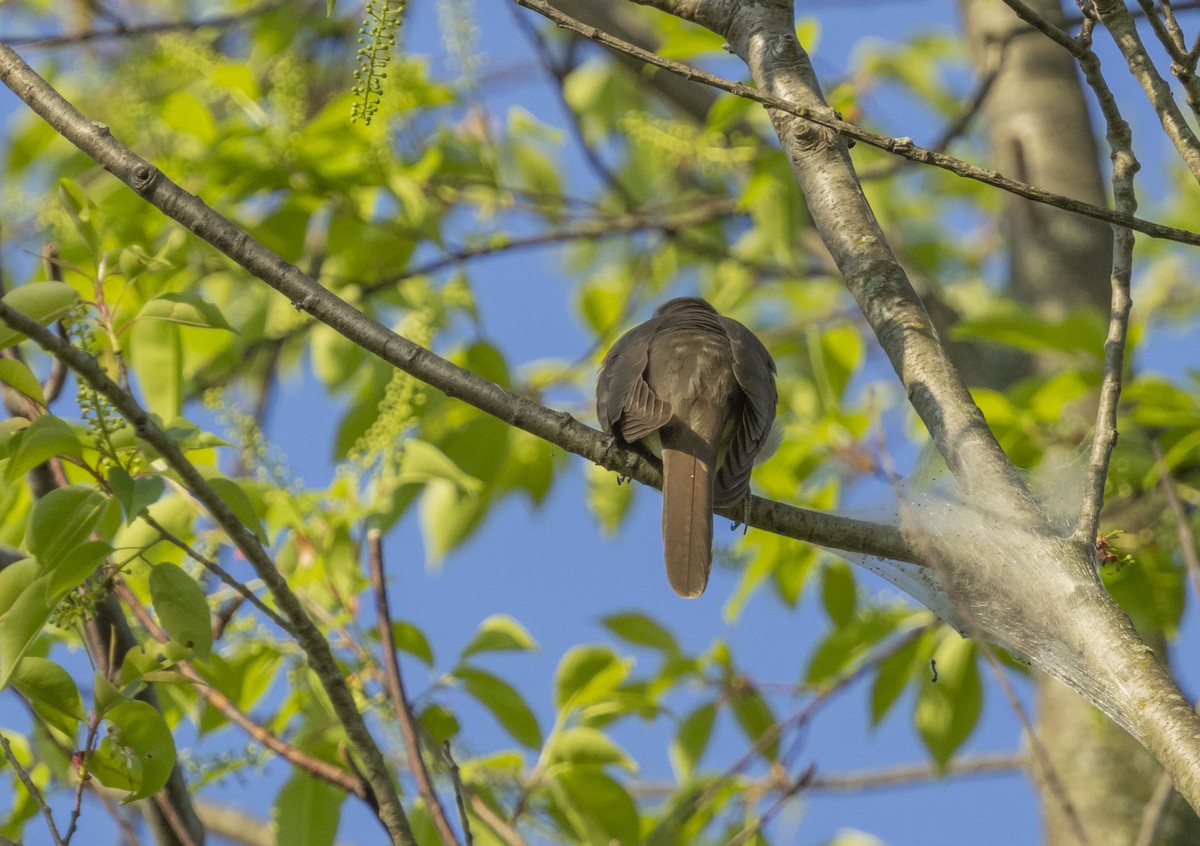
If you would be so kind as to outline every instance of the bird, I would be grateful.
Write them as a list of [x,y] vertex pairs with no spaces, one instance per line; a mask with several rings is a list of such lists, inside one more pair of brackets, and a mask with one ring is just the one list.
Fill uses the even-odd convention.
[[681,297],[664,302],[650,319],[629,330],[615,342],[602,361],[596,383],[597,416],[604,431],[623,443],[640,446],[662,460],[663,474],[662,534],[667,578],[672,589],[683,598],[698,598],[707,586],[712,560],[712,509],[742,503],[748,495],[751,470],[771,432],[777,406],[776,365],[763,343],[744,324],[720,314],[702,297]]

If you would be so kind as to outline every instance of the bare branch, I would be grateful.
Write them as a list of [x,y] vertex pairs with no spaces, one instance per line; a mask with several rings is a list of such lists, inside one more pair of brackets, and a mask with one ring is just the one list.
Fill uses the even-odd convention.
[[[1109,326],[1104,351],[1104,366],[1096,422],[1082,504],[1075,528],[1076,539],[1082,543],[1094,543],[1097,535],[1110,458],[1117,441],[1117,416],[1122,383],[1131,301],[1130,291],[1133,259],[1134,235],[1129,228],[1114,226],[1113,260],[1110,278],[1111,294]],[[1137,209],[1133,178],[1140,166],[1133,153],[1131,128],[1121,115],[1116,99],[1103,76],[1098,58],[1090,48],[1078,58],[1086,80],[1096,96],[1106,123],[1106,135],[1113,165],[1112,178],[1114,201],[1117,210],[1130,215]]]
[[1130,71],[1141,85],[1149,101],[1159,117],[1160,122],[1183,162],[1196,180],[1200,183],[1200,141],[1188,124],[1173,96],[1169,85],[1158,72],[1147,52],[1133,19],[1122,0],[1094,0],[1097,13],[1127,61]]
[[64,842],[57,829],[52,814],[41,793],[27,772],[17,759],[11,748],[10,742],[4,734],[0,733],[0,751],[7,762],[41,811],[46,821],[49,830],[56,846],[64,846]]
[[367,533],[368,564],[371,587],[375,599],[377,628],[379,635],[385,685],[398,721],[410,767],[416,780],[418,792],[428,811],[443,843],[447,846],[456,846],[458,841],[435,792],[421,751],[414,717],[403,683],[393,635],[382,549],[382,534],[377,528],[370,528]]

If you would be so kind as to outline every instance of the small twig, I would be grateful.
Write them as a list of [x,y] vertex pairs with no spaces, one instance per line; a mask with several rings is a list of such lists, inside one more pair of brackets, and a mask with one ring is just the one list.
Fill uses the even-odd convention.
[[52,814],[41,793],[27,772],[17,759],[11,748],[9,740],[4,734],[0,732],[0,750],[3,756],[40,809],[45,819],[56,846],[64,846],[64,842],[57,829]]
[[393,635],[382,546],[382,533],[376,527],[367,530],[367,553],[370,582],[375,601],[376,616],[385,686],[397,718],[410,766],[416,780],[418,793],[432,819],[441,839],[446,846],[456,846],[458,839],[435,792],[420,748],[415,719],[404,687]]
[[1197,598],[1200,598],[1200,556],[1198,556],[1196,541],[1179,497],[1170,469],[1167,465],[1161,446],[1157,440],[1152,440],[1151,447],[1159,473],[1159,482],[1174,519],[1182,557],[1192,582]]
[[[212,706],[264,747],[280,756],[298,769],[371,803],[370,790],[363,780],[324,760],[313,757],[286,742],[253,720],[226,696],[207,682],[188,662],[180,660],[174,666],[194,684],[196,691]],[[169,642],[168,636],[137,597],[121,579],[115,577],[112,590],[122,600],[145,630],[159,643]]]
[[[1159,73],[1148,53],[1135,24],[1122,0],[1095,0],[1094,5],[1101,20],[1125,58],[1131,73],[1142,87],[1148,100],[1154,109],[1165,132],[1194,179],[1200,182],[1200,141],[1186,120],[1167,83]],[[1200,107],[1200,103],[1192,102],[1193,111]]]
[[[1114,226],[1109,325],[1104,350],[1104,367],[1095,427],[1082,504],[1075,528],[1076,541],[1094,545],[1098,529],[1110,459],[1118,438],[1117,423],[1131,305],[1131,284],[1134,242],[1133,232],[1126,227]],[[1133,179],[1140,166],[1133,153],[1131,128],[1121,115],[1117,101],[1101,71],[1099,59],[1089,48],[1079,61],[1087,82],[1095,94],[1106,123],[1106,135],[1113,165],[1111,178],[1115,208],[1130,215],[1138,208]]]
[[457,805],[461,823],[463,827],[466,846],[473,846],[473,838],[466,806],[465,798],[468,794],[461,778],[461,773],[452,753],[450,744],[448,740],[443,742],[443,751],[448,762],[450,772],[454,786]]
[[16,36],[6,39],[10,44],[32,48],[45,48],[76,45],[99,40],[151,36],[177,32],[188,32],[208,27],[219,28],[233,26],[283,6],[287,0],[271,0],[246,11],[196,20],[164,21],[132,26],[117,22],[113,29],[103,30],[86,30],[75,34],[50,36]]
[[652,208],[608,218],[589,219],[569,226],[530,235],[516,236],[479,245],[451,249],[443,256],[362,285],[360,298],[366,298],[381,290],[394,287],[396,283],[405,279],[432,274],[467,261],[501,253],[545,246],[572,241],[590,241],[648,230],[670,234],[685,231],[713,220],[738,214],[737,201],[729,198],[714,198],[700,204],[693,202],[685,209],[669,217],[664,215],[664,210]]
[[787,802],[802,790],[810,786],[815,772],[815,766],[810,764],[806,770],[788,784],[786,788],[776,798],[772,805],[750,825],[744,828],[727,842],[724,846],[740,846],[756,835],[783,807]]
[[947,774],[962,775],[990,774],[1025,769],[1029,764],[1028,754],[1020,753],[1008,753],[972,758],[956,758],[944,769],[926,763],[876,770],[818,775],[813,778],[810,784],[812,790],[850,791],[907,785],[915,782],[943,777]]
[[277,626],[290,636],[295,636],[292,626],[276,612],[267,606],[244,584],[236,579],[217,562],[204,555],[167,529],[149,514],[149,510],[144,510],[138,517],[158,533],[162,539],[175,546],[215,575],[224,583],[253,605]]
[[164,791],[160,790],[152,796],[152,800],[171,830],[172,834],[180,841],[180,846],[201,846],[191,836],[178,812]]
[[509,846],[528,846],[527,842],[514,827],[509,824],[494,811],[480,795],[473,792],[470,796],[471,806],[475,815],[489,827]]

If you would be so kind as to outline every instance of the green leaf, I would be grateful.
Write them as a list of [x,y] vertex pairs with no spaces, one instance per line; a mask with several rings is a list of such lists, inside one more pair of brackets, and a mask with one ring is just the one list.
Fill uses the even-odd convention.
[[680,724],[670,748],[670,757],[678,778],[682,782],[689,780],[693,777],[696,766],[704,755],[710,740],[717,713],[716,703],[709,702],[693,710]]
[[481,481],[466,473],[451,459],[435,446],[427,442],[416,439],[409,439],[404,441],[404,453],[398,478],[399,483],[424,484],[436,480],[441,480],[451,483],[458,493],[473,496],[478,494],[483,487]]
[[455,736],[460,731],[460,726],[454,714],[439,704],[432,704],[421,711],[419,718],[424,729],[438,745]]
[[6,609],[0,616],[0,690],[5,687],[15,671],[24,654],[42,630],[53,610],[53,604],[47,602],[45,587],[50,578],[48,574],[39,574],[37,563],[34,559],[24,559],[0,571],[0,608]]
[[29,702],[36,714],[52,726],[69,736],[73,736],[79,723],[86,718],[81,698],[74,681],[66,670],[48,659],[30,656],[22,660],[11,680],[13,685]]
[[560,773],[554,781],[566,794],[563,810],[576,823],[583,842],[633,844],[639,841],[640,823],[636,807],[628,793],[619,783],[598,769],[589,767],[575,767]]
[[665,627],[646,615],[634,612],[613,614],[602,618],[602,623],[616,636],[633,644],[658,650],[676,656],[681,652],[674,637]]
[[41,384],[34,374],[23,362],[13,359],[0,359],[0,381],[44,407],[46,403]]
[[756,690],[746,685],[735,692],[731,700],[731,705],[736,721],[746,736],[766,759],[773,761],[777,758],[779,745],[777,733],[770,742],[759,744],[760,739],[775,728],[777,721],[768,704]]
[[131,791],[121,802],[125,804],[148,797],[159,790],[166,784],[175,762],[175,747],[171,733],[162,716],[153,706],[139,700],[125,700],[106,710],[104,718],[111,726],[92,759],[97,765],[89,768],[99,781],[107,787]]
[[173,642],[189,648],[202,660],[208,657],[212,644],[212,627],[209,608],[204,592],[193,578],[176,565],[168,563],[162,563],[152,566],[149,577],[149,585],[152,601],[160,622]]
[[814,652],[806,672],[805,685],[818,687],[835,682],[841,675],[852,670],[870,654],[874,646],[896,631],[901,622],[914,613],[909,609],[891,609],[865,608],[845,624],[830,630]]
[[1056,352],[1098,359],[1102,358],[1106,334],[1106,324],[1097,311],[1081,310],[1056,320],[1039,317],[1026,308],[1012,303],[996,304],[989,314],[959,321],[951,330],[950,337],[955,340],[972,340],[988,344],[1003,345],[1037,354]]
[[855,579],[849,565],[841,559],[834,559],[827,564],[823,571],[822,598],[825,608],[835,626],[847,626],[853,618],[857,600]]
[[914,669],[917,665],[916,656],[922,639],[916,638],[879,662],[875,678],[872,685],[870,704],[872,725],[878,725],[914,677]]
[[179,326],[159,321],[138,321],[128,334],[127,357],[136,375],[148,410],[163,420],[173,420],[181,413],[183,401],[183,348]]
[[590,464],[586,467],[587,485],[587,504],[589,509],[599,522],[602,530],[608,534],[614,533],[632,504],[634,487],[632,483],[622,480],[614,473],[598,465]]
[[461,655],[463,659],[477,653],[491,651],[529,651],[537,648],[537,644],[520,623],[508,615],[497,614],[489,617],[480,624],[472,639],[464,649]]
[[403,621],[394,621],[392,625],[393,640],[397,649],[404,651],[420,659],[428,666],[433,666],[434,658],[429,642],[423,632],[413,624]]
[[122,467],[114,466],[108,471],[108,483],[121,507],[127,524],[131,522],[146,508],[156,502],[165,490],[165,482],[161,477],[152,475],[133,478]]
[[453,674],[462,684],[465,690],[490,711],[504,729],[517,741],[528,748],[537,749],[542,745],[542,735],[535,716],[521,696],[512,686],[490,673],[471,667],[459,667]]
[[630,771],[636,771],[637,765],[620,746],[602,732],[594,728],[585,726],[578,726],[565,729],[554,737],[549,754],[551,761],[573,765],[592,765],[597,766],[616,765]]
[[80,235],[88,246],[93,257],[99,259],[100,238],[95,225],[96,207],[81,186],[69,179],[61,178],[59,182],[59,196],[64,208],[67,212]]
[[422,534],[426,540],[427,550],[430,561],[435,564],[441,561],[448,552],[467,539],[479,525],[491,500],[490,496],[470,493],[445,480],[438,479],[428,483],[421,497],[419,509]]
[[267,542],[267,534],[254,508],[248,495],[236,481],[221,477],[208,478],[208,483],[242,524],[264,542]]
[[29,550],[36,558],[44,571],[54,570],[61,558],[88,539],[94,531],[108,536],[107,526],[117,507],[112,499],[97,491],[79,484],[53,490],[39,500],[30,516],[26,534],[26,543]]
[[558,709],[577,708],[607,697],[625,678],[633,662],[622,661],[611,647],[596,645],[574,646],[565,653],[558,666],[555,677],[555,704]]
[[136,316],[135,320],[156,320],[194,327],[219,329],[234,332],[233,328],[226,320],[216,305],[195,294],[178,292],[160,294],[147,301]]
[[[26,284],[14,289],[0,298],[0,302],[44,326],[66,315],[80,300],[78,293],[70,285],[60,282],[49,281]],[[11,329],[0,320],[0,350],[24,340],[25,336]]]
[[934,655],[938,681],[925,680],[919,691],[914,713],[914,720],[917,730],[938,767],[943,771],[955,752],[973,731],[982,709],[982,689],[975,658],[975,645],[948,629]]
[[46,583],[46,601],[52,605],[68,592],[82,584],[97,571],[108,555],[114,550],[109,543],[102,541],[88,540],[74,547],[57,558],[47,573],[49,577]]
[[340,809],[346,797],[345,792],[300,770],[294,770],[291,777],[281,790],[271,811],[271,826],[276,843],[291,846],[330,846],[334,844],[340,819]]
[[82,448],[76,432],[64,419],[45,413],[14,438],[10,450],[10,458],[5,470],[5,482],[12,483],[20,479],[21,475],[54,456],[82,457]]

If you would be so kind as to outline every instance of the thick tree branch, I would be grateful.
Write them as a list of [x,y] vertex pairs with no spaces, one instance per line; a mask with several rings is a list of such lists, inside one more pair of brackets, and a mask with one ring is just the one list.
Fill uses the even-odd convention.
[[[9,49],[0,43],[0,79],[61,134],[157,208],[218,249],[279,292],[304,311],[383,360],[444,392],[504,421],[625,476],[661,488],[661,474],[658,465],[562,412],[552,410],[508,391],[440,357],[384,327],[327,290],[179,186],[112,137],[105,125],[90,122]],[[800,540],[887,559],[916,561],[913,545],[895,527],[805,510],[754,496],[748,525]],[[734,520],[743,519],[742,508],[729,508],[717,512]]]
[[[1061,537],[1029,499],[929,327],[924,311],[888,248],[858,184],[844,146],[812,122],[796,119],[794,110],[771,109],[771,117],[816,226],[905,386],[959,483],[959,494],[968,506],[931,499],[902,507],[902,525],[913,525],[925,561],[939,563],[920,574],[942,614],[978,622],[988,638],[1030,658],[1033,664],[1066,682],[1137,737],[1164,766],[1193,807],[1200,807],[1200,720],[1098,579],[1093,542]],[[792,0],[761,0],[753,5],[728,0],[646,0],[650,4],[718,32],[747,64],[758,88],[768,96],[798,103],[814,116],[828,113],[809,60],[795,38]]]

